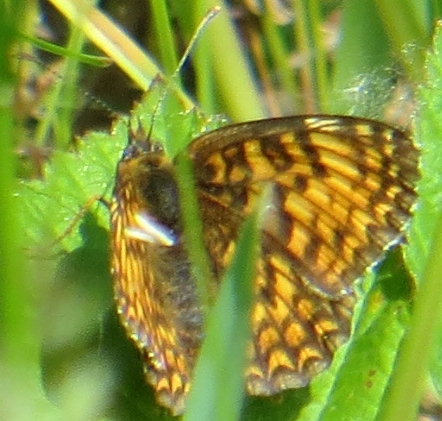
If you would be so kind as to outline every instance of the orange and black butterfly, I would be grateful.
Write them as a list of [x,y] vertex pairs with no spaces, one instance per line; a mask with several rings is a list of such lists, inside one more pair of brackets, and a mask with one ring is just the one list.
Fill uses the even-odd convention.
[[[202,237],[208,253],[214,282],[220,280],[232,257],[241,225],[254,206],[264,187],[270,188],[270,200],[261,228],[261,240],[251,317],[252,338],[248,347],[248,363],[245,373],[247,391],[253,395],[271,395],[286,389],[305,386],[317,374],[329,365],[335,351],[349,337],[354,303],[353,284],[367,268],[378,262],[386,249],[399,241],[416,199],[415,184],[418,179],[418,152],[407,133],[376,121],[353,117],[320,115],[271,119],[228,126],[203,135],[192,141],[184,151],[192,163],[195,186],[203,228]],[[202,307],[199,301],[183,234],[181,209],[174,162],[167,157],[162,147],[148,141],[131,141],[118,165],[115,190],[111,207],[112,266],[118,310],[123,324],[143,355],[147,380],[155,388],[157,401],[176,414],[183,413],[196,359],[204,336]]]

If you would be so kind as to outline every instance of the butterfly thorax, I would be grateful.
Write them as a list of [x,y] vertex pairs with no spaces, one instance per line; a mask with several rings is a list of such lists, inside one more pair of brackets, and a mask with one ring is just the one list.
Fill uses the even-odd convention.
[[[120,176],[118,184],[115,190],[116,195],[123,195],[132,194],[131,199],[135,201],[134,206],[138,212],[143,211],[147,213],[159,223],[173,231],[176,235],[180,235],[182,231],[180,223],[178,189],[174,175],[172,166],[163,149],[151,146],[142,147],[139,142],[135,145],[131,145],[126,149],[122,159],[118,167],[118,172]],[[134,190],[130,193],[129,194],[129,190]]]

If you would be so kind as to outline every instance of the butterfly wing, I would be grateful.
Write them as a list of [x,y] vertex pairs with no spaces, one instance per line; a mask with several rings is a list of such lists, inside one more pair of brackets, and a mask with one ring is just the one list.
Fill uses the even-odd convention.
[[329,364],[334,351],[349,335],[353,301],[352,283],[380,259],[385,249],[399,240],[416,198],[414,188],[418,175],[418,153],[408,136],[403,132],[378,122],[348,117],[330,116],[305,117],[301,116],[247,123],[227,127],[204,135],[192,142],[188,148],[194,167],[196,187],[200,200],[205,240],[209,254],[215,263],[217,273],[222,273],[231,258],[239,228],[245,217],[253,208],[259,195],[266,186],[271,189],[271,200],[267,206],[262,229],[262,246],[255,283],[256,303],[252,311],[253,340],[250,349],[251,362],[247,372],[247,387],[252,394],[270,394],[286,388],[305,385],[313,375]]
[[[119,163],[113,200],[111,204],[111,263],[114,281],[115,296],[121,321],[143,355],[145,374],[148,382],[155,387],[157,401],[168,408],[176,415],[184,412],[184,400],[189,390],[189,383],[194,361],[202,339],[202,323],[201,312],[194,285],[191,281],[190,265],[181,243],[173,244],[175,240],[167,224],[173,224],[174,216],[178,211],[170,187],[173,183],[173,175],[169,169],[160,168],[163,162],[168,163],[163,153],[141,151],[125,156]],[[154,219],[159,212],[164,219]],[[157,192],[163,199],[153,197]],[[157,212],[158,205],[161,211]]]
[[255,281],[257,285],[257,299],[252,310],[251,321],[253,336],[249,349],[249,364],[246,370],[246,388],[251,395],[271,395],[286,389],[301,387],[307,385],[314,376],[324,370],[330,363],[336,349],[346,341],[350,333],[354,299],[352,292],[337,299],[329,299],[313,292],[300,277],[291,271],[290,262],[283,256],[269,258],[265,255],[259,263],[259,273]]

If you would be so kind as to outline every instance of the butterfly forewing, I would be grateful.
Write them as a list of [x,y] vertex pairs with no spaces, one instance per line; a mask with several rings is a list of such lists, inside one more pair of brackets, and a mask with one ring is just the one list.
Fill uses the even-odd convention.
[[[178,233],[177,220],[174,216],[176,210],[168,205],[167,197],[163,193],[172,195],[169,181],[174,179],[163,151],[159,153],[134,145],[119,163],[111,211],[112,241],[112,268],[116,301],[121,320],[129,335],[133,339],[143,356],[147,381],[155,387],[157,399],[160,403],[172,409],[173,413],[181,413],[184,408],[184,398],[189,390],[190,374],[202,337],[202,324],[200,308],[196,299],[195,286],[190,280],[190,265],[181,243],[174,246],[165,245],[158,236],[149,240],[137,238],[133,231],[138,230],[146,235],[150,234],[137,218],[149,213],[154,219],[145,223],[159,230],[165,230],[165,236],[174,234],[163,224],[165,220]],[[165,214],[160,221],[157,216],[159,210]],[[167,200],[163,203],[158,203],[162,200],[158,195]]]
[[212,132],[192,142],[189,148],[195,167],[197,190],[202,197],[226,209],[240,220],[252,209],[256,197],[266,184],[271,183],[273,190],[273,198],[268,220],[263,229],[280,248],[291,255],[291,263],[298,275],[302,275],[312,287],[327,295],[333,296],[348,291],[354,279],[360,277],[366,268],[377,261],[386,247],[400,238],[399,234],[410,215],[410,209],[415,200],[414,184],[418,177],[417,168],[418,153],[405,133],[378,122],[348,117],[318,116],[284,118],[241,124]]
[[[239,229],[265,187],[271,193],[263,220],[260,251],[255,282],[255,301],[251,317],[252,339],[248,349],[249,363],[245,373],[247,390],[252,394],[267,395],[289,388],[304,386],[330,363],[334,350],[349,337],[354,300],[352,284],[368,268],[380,259],[384,250],[399,240],[416,198],[414,186],[418,176],[418,152],[404,132],[375,121],[341,116],[301,116],[259,121],[230,126],[206,134],[193,141],[185,151],[192,163],[203,228],[202,234],[212,266],[213,278],[219,280],[232,259]],[[201,311],[185,246],[181,223],[179,198],[173,163],[167,159],[163,151],[148,144],[147,148],[132,148],[132,153],[126,153],[119,165],[112,209],[113,268],[117,300],[122,321],[144,355],[148,380],[156,389],[158,401],[176,413],[182,413],[196,357],[203,337]]]

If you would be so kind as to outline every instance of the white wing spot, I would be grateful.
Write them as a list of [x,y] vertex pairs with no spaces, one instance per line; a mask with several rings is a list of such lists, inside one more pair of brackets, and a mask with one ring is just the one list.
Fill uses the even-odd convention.
[[154,218],[145,212],[140,212],[135,215],[136,226],[130,226],[125,228],[125,234],[130,238],[158,245],[170,247],[176,244],[177,240],[173,230],[160,223]]

